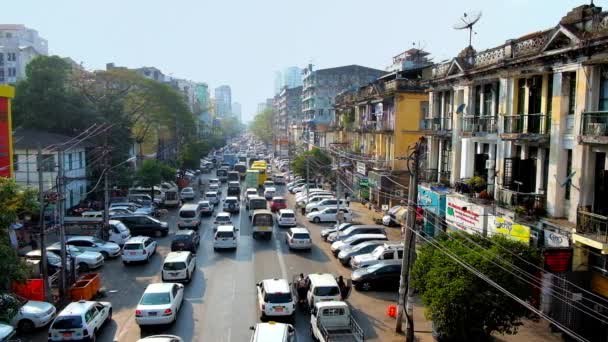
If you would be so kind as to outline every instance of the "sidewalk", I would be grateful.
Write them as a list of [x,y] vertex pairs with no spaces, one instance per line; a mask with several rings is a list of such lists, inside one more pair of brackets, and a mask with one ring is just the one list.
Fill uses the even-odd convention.
[[[562,340],[559,334],[553,334],[550,329],[548,322],[541,320],[537,322],[526,320],[516,335],[508,335],[504,336],[500,335],[495,336],[495,341],[506,342],[516,342],[520,341],[537,342],[560,341]],[[431,322],[426,319],[424,315],[424,308],[419,297],[416,296],[414,306],[414,319],[415,337],[417,341],[426,342],[435,341],[432,335],[432,327]],[[354,216],[353,220],[365,224],[374,224],[374,219],[381,218],[383,214],[367,208],[367,206],[357,202],[351,202],[350,207]],[[388,317],[385,312],[384,306],[381,311],[373,317],[380,321],[378,325],[384,326],[389,331],[384,331],[382,335],[388,336],[392,333],[393,337],[388,341],[403,341],[404,336],[394,332],[395,319]],[[402,239],[401,231],[400,227],[386,227],[387,235],[390,240],[398,240]]]

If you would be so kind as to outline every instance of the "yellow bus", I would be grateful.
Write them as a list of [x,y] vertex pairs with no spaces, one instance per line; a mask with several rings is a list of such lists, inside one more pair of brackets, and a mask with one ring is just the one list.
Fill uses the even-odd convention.
[[259,184],[260,186],[264,184],[264,183],[267,179],[267,165],[266,161],[262,160],[257,160],[259,161],[254,161],[254,162],[250,168],[252,170],[258,170],[259,172]]

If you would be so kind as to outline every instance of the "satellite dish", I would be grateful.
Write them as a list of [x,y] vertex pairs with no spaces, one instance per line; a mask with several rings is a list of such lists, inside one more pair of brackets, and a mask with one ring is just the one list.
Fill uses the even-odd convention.
[[473,46],[472,45],[472,41],[473,27],[480,19],[482,15],[482,12],[472,12],[466,13],[466,11],[460,19],[460,22],[457,23],[452,27],[457,30],[461,30],[468,29],[469,31],[469,47]]
[[464,110],[466,106],[466,104],[462,103],[464,104],[460,104],[457,108],[456,113],[459,114],[463,114],[464,112]]

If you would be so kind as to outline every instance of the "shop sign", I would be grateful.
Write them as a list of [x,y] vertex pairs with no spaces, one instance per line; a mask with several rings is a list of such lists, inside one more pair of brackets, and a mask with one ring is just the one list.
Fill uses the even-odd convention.
[[446,196],[446,221],[451,228],[464,231],[473,234],[484,234],[486,227],[486,208],[482,206],[467,202],[455,196]]
[[493,236],[491,235],[500,234],[505,236],[512,240],[519,241],[528,244],[530,240],[530,227],[515,222],[511,219],[507,217],[500,216],[496,216],[489,219],[488,228],[488,235]]
[[424,210],[432,213],[441,217],[445,217],[446,203],[446,199],[445,194],[439,193],[432,190],[426,187],[419,185],[418,188],[418,197],[417,202],[420,207]]
[[544,233],[544,246],[547,247],[570,247],[570,243],[568,238],[566,235],[547,230],[545,230]]
[[357,173],[358,173],[365,176],[366,174],[366,164],[362,162],[357,162],[356,165],[356,169]]
[[11,98],[14,97],[14,88],[0,85],[0,176],[8,178],[11,178],[13,174],[13,157],[12,134]]
[[561,273],[570,271],[572,263],[573,250],[569,248],[564,249],[548,249],[543,251],[544,267],[547,271],[554,273]]

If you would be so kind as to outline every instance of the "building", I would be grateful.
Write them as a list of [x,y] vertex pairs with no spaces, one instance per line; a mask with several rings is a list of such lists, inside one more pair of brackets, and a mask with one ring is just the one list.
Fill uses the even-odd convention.
[[313,66],[309,65],[303,72],[302,109],[305,118],[306,128],[306,138],[310,148],[313,145],[325,147],[327,144],[325,140],[325,132],[327,127],[334,119],[334,100],[336,95],[344,90],[358,87],[370,83],[386,73],[384,71],[356,65],[352,65],[318,70],[313,70]]
[[280,94],[276,98],[276,111],[274,117],[274,127],[275,137],[274,141],[275,151],[279,156],[287,156],[289,152],[289,147],[294,145],[294,138],[292,135],[292,130],[294,127],[301,126],[302,119],[301,102],[302,87],[296,87],[292,88],[284,87]]
[[[591,340],[605,338],[608,327],[597,319],[572,308],[575,300],[593,311],[594,296],[608,297],[608,183],[608,61],[608,13],[593,5],[584,5],[571,10],[554,27],[509,40],[493,48],[478,52],[469,46],[450,61],[434,65],[429,83],[429,110],[421,123],[426,139],[426,153],[422,178],[425,187],[450,187],[453,192],[445,196],[444,222],[447,229],[486,235],[499,234],[543,248],[545,267],[553,276],[542,278],[544,289],[552,284],[580,294],[581,298],[559,302],[543,294],[541,307],[556,320]],[[571,284],[579,285],[588,292],[582,292]],[[563,264],[560,260],[572,260]]]
[[25,71],[28,63],[37,56],[42,55],[48,55],[48,44],[46,40],[39,36],[37,31],[18,24],[0,24],[0,84],[14,84],[26,76]]
[[226,117],[232,115],[232,109],[231,107],[232,103],[231,90],[230,86],[226,85],[222,85],[222,86],[215,88],[215,112],[217,117]]
[[[30,129],[16,129],[13,136],[14,145],[13,156],[14,179],[18,184],[36,189],[39,189],[38,162],[37,157],[38,147],[42,148],[42,179],[44,192],[55,188],[58,174],[59,154],[57,149],[48,149],[48,146],[59,146],[73,140],[72,137]],[[67,210],[86,198],[87,183],[86,143],[70,143],[66,149],[62,151],[64,162],[64,173],[66,178],[65,187],[65,207]]]
[[233,116],[237,118],[240,122],[241,121],[242,113],[242,107],[240,103],[238,102],[233,102],[232,105],[232,112]]
[[167,82],[168,77],[163,74],[162,71],[154,67],[142,67],[134,70],[140,75],[146,78],[154,80],[158,82],[164,83]]
[[211,111],[211,105],[209,90],[207,83],[197,83],[195,89],[197,99],[195,112],[194,112],[198,119],[198,125],[199,123],[198,132],[200,137],[203,137],[211,132],[210,130],[213,123],[213,119]]
[[280,94],[285,87],[289,88],[293,88],[297,87],[302,86],[302,69],[296,66],[293,66],[282,69],[284,70],[275,72],[274,87],[274,94],[276,95]]
[[266,110],[267,108],[267,103],[265,102],[261,102],[257,104],[257,113],[260,113]]

